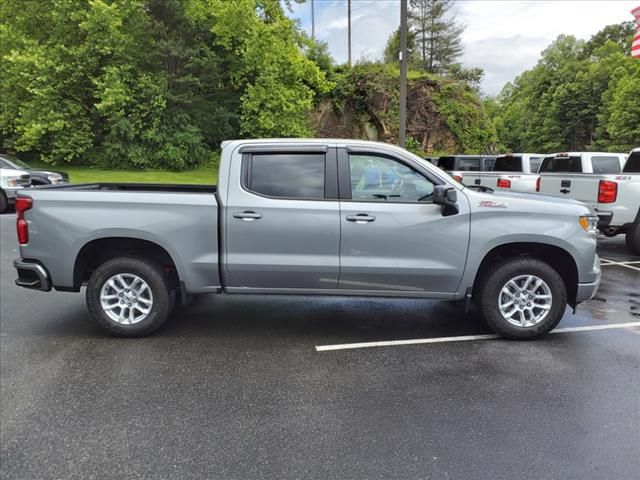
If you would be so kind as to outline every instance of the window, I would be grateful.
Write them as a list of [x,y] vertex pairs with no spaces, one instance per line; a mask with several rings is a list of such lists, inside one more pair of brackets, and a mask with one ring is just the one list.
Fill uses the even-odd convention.
[[569,157],[557,157],[549,156],[544,159],[539,170],[540,173],[545,172],[574,173],[582,173],[581,157],[577,156]]
[[530,157],[530,172],[533,173],[538,173],[541,164],[543,159],[542,157]]
[[459,166],[457,170],[464,171],[480,171],[480,158],[459,158]]
[[492,171],[496,160],[495,158],[487,158],[483,159],[483,171]]
[[13,168],[10,164],[3,159],[0,158],[0,168],[5,168],[9,169]]
[[619,158],[614,156],[594,156],[591,160],[593,171],[593,173],[600,174],[617,174],[621,172],[621,167]]
[[626,173],[640,173],[640,151],[632,152],[629,156],[625,164],[623,172]]
[[351,180],[352,200],[370,201],[408,202],[429,201],[433,195],[434,184],[419,173],[407,166],[390,158],[373,155],[350,154],[349,159],[349,164]]
[[496,159],[493,169],[494,171],[503,172],[522,172],[522,157],[518,156],[501,156]]
[[323,199],[325,186],[325,154],[295,154],[253,154],[245,165],[245,185],[247,189],[259,194],[272,197],[308,199]]

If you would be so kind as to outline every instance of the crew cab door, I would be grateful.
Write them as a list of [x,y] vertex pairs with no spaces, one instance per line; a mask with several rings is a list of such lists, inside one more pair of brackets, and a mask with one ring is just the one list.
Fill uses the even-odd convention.
[[338,280],[340,224],[339,205],[337,197],[337,166],[335,148],[316,146],[291,149],[291,145],[273,149],[248,148],[242,151],[242,160],[232,163],[230,172],[223,232],[225,232],[225,282],[229,291],[245,291],[249,289],[272,290],[336,289]]
[[469,207],[465,196],[459,192],[459,213],[443,217],[442,208],[431,201],[434,185],[443,182],[429,174],[428,169],[423,169],[405,159],[395,157],[369,150],[345,149],[338,149],[341,222],[340,275],[339,288],[344,290],[418,294],[423,293],[440,294],[445,298],[455,292],[462,277],[467,255],[469,236]]

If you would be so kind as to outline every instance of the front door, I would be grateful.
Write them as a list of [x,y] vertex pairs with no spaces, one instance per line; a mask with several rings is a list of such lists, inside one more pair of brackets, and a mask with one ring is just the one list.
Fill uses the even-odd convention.
[[431,199],[435,183],[405,160],[381,154],[341,150],[339,154],[339,175],[348,177],[348,181],[340,178],[341,196],[341,268],[339,288],[344,290],[405,292],[449,294],[456,291],[465,267],[469,237],[469,208],[465,197],[459,194],[460,213],[443,217],[441,206],[433,203]]
[[231,178],[241,178],[237,185],[229,185],[225,218],[226,284],[230,290],[243,289],[295,290],[314,289],[336,289],[338,280],[340,224],[335,149],[329,148],[324,151],[268,151],[243,154],[241,172],[232,172]]

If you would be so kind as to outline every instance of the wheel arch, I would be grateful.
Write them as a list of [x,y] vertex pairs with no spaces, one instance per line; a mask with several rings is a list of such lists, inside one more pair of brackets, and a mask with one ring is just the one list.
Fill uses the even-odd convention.
[[115,236],[113,237],[105,237],[92,240],[83,245],[76,256],[73,269],[73,289],[77,291],[86,282],[97,267],[109,260],[121,256],[133,255],[155,260],[167,270],[174,286],[179,286],[180,276],[176,264],[170,253],[162,246],[152,241],[135,237]]
[[567,291],[568,304],[575,308],[578,285],[578,268],[575,260],[571,254],[566,250],[560,247],[548,244],[532,242],[513,242],[497,246],[490,250],[483,258],[478,268],[472,288],[472,295],[475,296],[490,266],[494,263],[508,258],[527,257],[534,258],[543,261],[555,269],[562,278],[565,284]]

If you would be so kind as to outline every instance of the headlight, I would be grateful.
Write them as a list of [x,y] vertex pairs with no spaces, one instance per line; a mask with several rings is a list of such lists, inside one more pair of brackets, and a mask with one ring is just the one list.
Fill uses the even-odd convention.
[[589,233],[593,234],[597,234],[598,228],[598,220],[599,220],[597,215],[588,215],[579,217],[579,222],[583,229]]
[[18,181],[20,178],[21,177],[17,177],[13,176],[15,177],[5,177],[6,182],[9,187],[19,187],[22,185],[19,185]]
[[56,175],[48,175],[47,178],[52,184],[55,184],[62,183],[64,179],[61,175],[54,174]]

